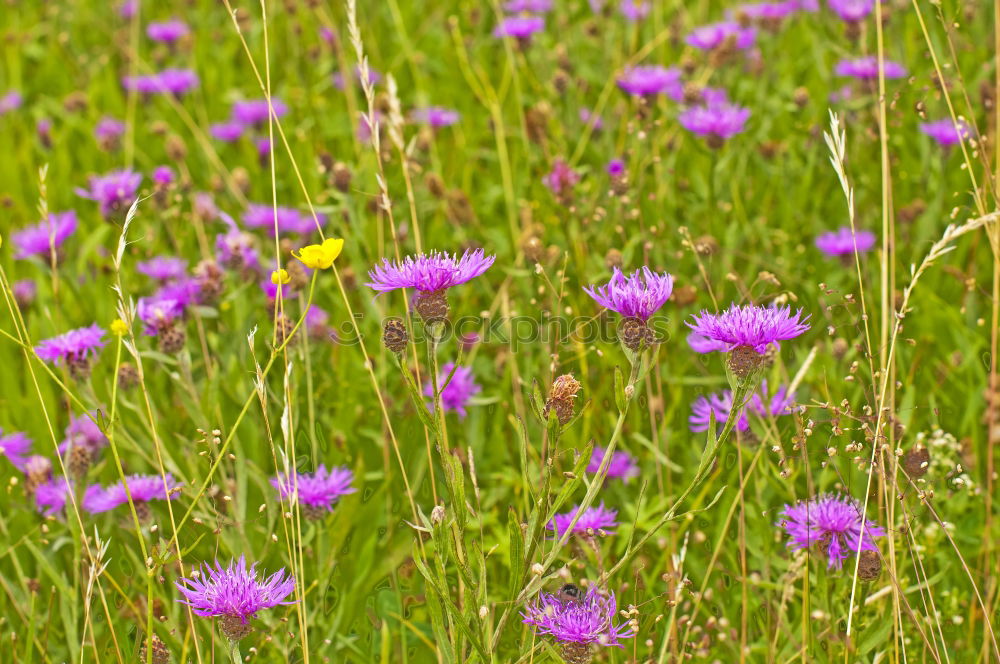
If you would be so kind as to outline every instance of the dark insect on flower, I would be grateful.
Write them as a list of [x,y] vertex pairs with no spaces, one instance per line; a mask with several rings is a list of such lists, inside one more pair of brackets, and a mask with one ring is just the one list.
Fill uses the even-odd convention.
[[571,583],[567,583],[561,587],[556,596],[559,599],[564,602],[579,602],[582,600],[584,593],[579,587]]

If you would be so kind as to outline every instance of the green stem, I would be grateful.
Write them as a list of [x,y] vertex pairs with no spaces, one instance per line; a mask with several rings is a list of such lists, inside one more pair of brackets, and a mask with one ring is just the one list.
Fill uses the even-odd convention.
[[230,641],[230,645],[229,652],[233,664],[242,664],[242,658],[241,653],[239,647],[238,641]]

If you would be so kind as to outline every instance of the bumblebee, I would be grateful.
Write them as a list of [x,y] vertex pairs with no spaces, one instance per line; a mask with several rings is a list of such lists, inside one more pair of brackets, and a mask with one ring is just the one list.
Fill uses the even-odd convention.
[[579,587],[571,583],[567,583],[560,588],[556,595],[561,601],[565,602],[578,603],[582,600],[584,593]]

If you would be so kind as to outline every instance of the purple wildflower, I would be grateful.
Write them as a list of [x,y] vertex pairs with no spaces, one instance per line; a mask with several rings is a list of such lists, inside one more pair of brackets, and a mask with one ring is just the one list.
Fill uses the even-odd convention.
[[107,116],[103,116],[94,127],[94,136],[102,146],[114,146],[124,133],[126,128],[124,123],[114,118]]
[[359,121],[356,133],[358,140],[364,143],[369,142],[372,136],[372,124],[378,130],[380,137],[384,124],[381,111],[375,110],[372,118],[370,119],[368,114],[363,112],[359,114]]
[[308,510],[310,516],[321,516],[325,512],[332,511],[334,504],[343,496],[356,491],[351,485],[354,478],[353,472],[345,467],[336,467],[330,470],[321,464],[314,473],[295,473],[290,479],[282,475],[271,479],[271,483],[278,491],[281,499],[288,499],[297,494],[299,502]]
[[90,415],[85,414],[78,416],[71,416],[70,421],[65,430],[65,437],[58,448],[59,455],[63,455],[71,448],[75,446],[83,447],[91,452],[96,452],[109,443],[104,433]]
[[592,125],[594,131],[601,131],[604,127],[604,122],[602,117],[589,108],[581,108],[579,111],[579,117],[581,122]]
[[800,10],[800,6],[797,0],[788,0],[781,2],[764,2],[748,3],[740,5],[735,9],[734,15],[753,20],[769,22],[775,22],[780,21],[790,16]]
[[493,32],[493,36],[498,38],[507,37],[516,38],[520,40],[528,40],[534,34],[545,29],[545,18],[537,16],[512,16],[504,19],[497,25]]
[[69,482],[65,477],[59,476],[39,484],[34,491],[34,498],[37,510],[46,516],[56,514],[63,511],[71,486]]
[[79,371],[89,367],[89,359],[107,344],[103,340],[104,330],[96,324],[87,327],[83,327],[71,330],[61,335],[42,341],[34,350],[40,359],[56,364],[65,363],[72,370],[76,367]]
[[445,252],[434,252],[406,257],[403,261],[390,263],[387,258],[369,271],[370,282],[365,285],[380,293],[400,289],[413,289],[421,293],[434,293],[465,283],[483,274],[495,262],[495,256],[486,256],[482,249],[465,251],[461,257]]
[[[733,394],[731,390],[723,390],[722,392],[699,396],[692,405],[692,411],[689,417],[689,427],[692,432],[702,432],[708,430],[711,418],[713,414],[717,427],[721,428],[728,419],[733,407]],[[739,415],[734,428],[738,431],[745,431],[750,427],[745,408]]]
[[700,315],[693,316],[693,322],[685,322],[695,333],[711,340],[724,344],[726,350],[732,350],[738,347],[750,347],[759,354],[765,353],[769,345],[797,337],[810,328],[802,317],[802,309],[792,314],[790,307],[733,304],[722,313],[716,314],[703,310]]
[[172,168],[166,165],[160,165],[155,168],[152,174],[151,178],[155,185],[160,188],[165,188],[174,183],[176,179],[176,175]]
[[105,488],[96,484],[89,487],[85,492],[82,502],[83,507],[89,512],[95,514],[110,511],[129,502],[129,493],[133,503],[146,503],[156,500],[174,500],[178,495],[178,488],[183,485],[176,482],[169,472],[164,477],[159,475],[131,475],[125,478],[125,482],[119,482]]
[[663,94],[676,101],[682,100],[684,96],[684,89],[679,68],[672,67],[668,68],[657,65],[646,65],[627,68],[617,80],[617,85],[629,95],[646,97]]
[[234,121],[230,121],[222,123],[216,123],[209,126],[209,134],[217,140],[224,142],[234,142],[240,139],[245,131],[245,127],[242,123]]
[[10,113],[20,108],[23,102],[23,96],[16,90],[10,90],[0,97],[0,116]]
[[[853,59],[845,59],[838,62],[835,67],[835,74],[844,77],[851,77],[866,81],[878,80],[879,62],[877,56],[867,56]],[[904,78],[907,74],[906,68],[897,62],[889,60],[884,60],[884,75],[886,79],[897,79]]]
[[[316,222],[311,215],[294,208],[277,206],[277,225],[280,233],[293,233],[305,235],[316,230]],[[242,219],[248,228],[266,228],[273,236],[275,221],[275,209],[272,205],[250,203]],[[317,217],[321,226],[326,224],[326,217],[319,213]]]
[[726,140],[745,130],[745,123],[750,115],[750,110],[733,104],[725,103],[717,103],[704,106],[697,106],[688,109],[681,114],[678,119],[681,125],[693,133],[705,137],[709,146],[716,149],[722,146]]
[[130,170],[111,171],[103,176],[91,176],[89,183],[89,190],[76,189],[77,195],[99,203],[102,215],[107,217],[114,213],[128,208],[135,199],[138,188],[142,181],[142,175]]
[[139,5],[139,0],[125,0],[119,4],[118,11],[120,18],[130,19],[134,17]]
[[195,614],[205,617],[223,616],[220,627],[226,636],[235,641],[249,634],[248,620],[256,616],[257,612],[280,605],[290,605],[295,601],[284,601],[295,589],[295,580],[283,569],[264,579],[259,578],[256,568],[257,562],[248,567],[245,557],[241,555],[238,561],[233,561],[225,568],[217,561],[215,568],[203,564],[199,578],[183,578],[174,583],[185,599],[178,601],[191,607]]
[[823,233],[818,236],[815,241],[816,246],[825,254],[832,257],[851,255],[855,252],[863,253],[871,250],[875,246],[876,238],[872,232],[865,230],[857,230],[854,234],[850,227],[842,227],[836,231]]
[[758,391],[751,398],[748,404],[748,409],[763,418],[776,417],[791,414],[802,409],[794,405],[796,396],[794,392],[789,392],[787,386],[779,386],[773,395],[769,395],[766,379]]
[[11,289],[18,306],[23,309],[31,305],[35,298],[37,293],[37,283],[31,278],[19,280],[12,283]]
[[[587,654],[592,643],[610,647],[623,647],[619,640],[633,637],[634,633],[627,623],[617,626],[617,604],[614,594],[602,595],[596,587],[591,587],[582,598],[564,598],[559,594],[541,593],[535,602],[525,607],[526,611],[522,613],[523,623],[536,627],[538,633],[552,636],[563,645],[564,651],[580,652],[583,645]],[[565,661],[585,661],[567,657]]]
[[551,10],[553,6],[552,0],[509,0],[504,5],[504,10],[513,13],[521,12],[536,13],[545,13]]
[[587,294],[602,306],[612,310],[626,318],[634,318],[645,322],[665,304],[672,294],[673,278],[669,273],[658,274],[645,267],[629,276],[624,275],[616,266],[609,282],[604,286],[593,285],[583,289]]
[[139,298],[136,308],[136,314],[145,325],[144,333],[150,336],[155,336],[164,331],[173,327],[174,323],[184,317],[185,309],[182,303],[175,299],[154,295],[154,296]]
[[414,122],[428,125],[434,128],[440,128],[450,126],[456,124],[459,120],[460,116],[458,112],[454,110],[437,106],[430,106],[416,109],[411,113],[411,117]]
[[[460,366],[456,367],[454,361],[442,365],[437,387],[441,392],[442,408],[446,411],[454,411],[462,418],[467,414],[466,407],[471,398],[480,392],[481,388],[476,382],[471,368]],[[424,396],[434,397],[433,385],[431,381],[427,381],[424,386]],[[433,408],[433,404],[429,404],[429,408]],[[447,380],[447,384],[442,383]]]
[[845,22],[855,23],[860,21],[867,17],[873,10],[875,0],[828,0],[829,7],[834,12]]
[[[249,126],[262,125],[267,122],[269,115],[267,99],[255,99],[257,100],[236,101],[232,107],[232,120],[241,124]],[[288,107],[284,102],[277,98],[272,97],[271,102],[275,117],[282,117],[288,113]]]
[[826,494],[807,501],[800,501],[794,506],[786,505],[779,524],[791,539],[789,546],[795,549],[807,549],[814,544],[818,544],[825,550],[828,557],[828,568],[841,568],[844,561],[858,550],[859,538],[861,551],[879,551],[873,538],[886,535],[885,531],[872,520],[862,521],[860,505],[853,498],[840,494]]
[[193,305],[200,304],[202,295],[198,279],[185,277],[168,283],[160,288],[154,295],[155,298],[162,300],[172,300],[176,301],[182,310],[186,310]]
[[219,261],[228,268],[244,272],[253,272],[258,270],[260,263],[259,254],[254,245],[254,237],[249,234],[238,229],[234,226],[226,233],[217,235],[215,246]]
[[940,120],[919,124],[920,131],[929,136],[941,146],[948,148],[959,143],[970,136],[969,126],[961,119],[956,124],[949,118],[945,118]]
[[170,256],[158,256],[151,259],[137,263],[136,268],[138,272],[160,282],[166,282],[179,279],[184,276],[187,266],[187,261],[181,258]]
[[[573,534],[588,535],[601,531],[607,534],[614,534],[614,528],[618,527],[617,516],[617,510],[606,509],[603,502],[598,506],[592,506],[583,512],[573,529]],[[561,537],[567,530],[580,509],[576,506],[564,514],[556,514],[551,522],[547,525],[548,529],[554,531],[556,537]]]
[[58,248],[77,229],[77,218],[74,209],[59,213],[50,213],[49,218],[34,225],[15,232],[11,236],[11,240],[17,248],[14,258],[19,259],[26,259],[32,256],[49,257],[51,251]]
[[567,162],[558,157],[554,162],[551,171],[542,178],[543,184],[553,192],[560,201],[565,203],[572,198],[572,189],[579,180],[580,176]]
[[[613,453],[607,469],[607,479],[620,479],[625,483],[638,476],[640,471],[635,459],[627,452],[622,449]],[[606,451],[604,447],[594,446],[591,459],[586,470],[590,473],[597,473]]]
[[168,68],[158,73],[147,75],[130,76],[122,79],[122,85],[127,90],[132,90],[144,95],[167,94],[172,94],[179,97],[197,87],[199,83],[199,78],[193,70]]
[[190,30],[187,24],[179,19],[175,18],[164,22],[152,22],[147,25],[146,33],[148,37],[154,41],[165,43],[173,43],[188,35]]
[[307,330],[312,337],[317,338],[323,338],[328,334],[329,330],[327,325],[329,320],[329,313],[316,305],[311,305],[306,312],[305,319],[305,323]]
[[752,27],[744,27],[734,21],[725,21],[697,27],[685,38],[688,44],[699,49],[709,51],[731,43],[736,48],[742,50],[750,48],[754,44],[756,32]]
[[688,334],[687,341],[692,350],[702,354],[719,351],[723,351],[727,350],[727,345],[723,342],[717,341],[695,333]]
[[606,173],[613,178],[618,178],[623,177],[626,173],[626,169],[625,162],[619,158],[611,159],[606,166]]
[[20,432],[14,432],[0,437],[0,454],[6,457],[15,468],[23,471],[27,462],[27,458],[31,450],[32,442],[30,438],[25,434]]
[[649,13],[651,9],[651,4],[646,0],[621,0],[620,10],[625,19],[632,22],[638,22],[645,18]]
[[[369,81],[373,86],[379,84],[382,80],[382,74],[379,72],[369,67],[368,72],[368,77]],[[344,85],[343,77],[340,72],[336,72],[332,76],[333,85],[338,89],[343,90],[345,86]],[[360,66],[355,66],[353,71],[355,80],[361,83],[362,74]]]

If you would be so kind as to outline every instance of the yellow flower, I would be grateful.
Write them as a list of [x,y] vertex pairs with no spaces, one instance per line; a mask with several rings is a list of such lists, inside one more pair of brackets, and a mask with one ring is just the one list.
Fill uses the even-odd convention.
[[128,325],[121,319],[115,319],[110,325],[110,329],[113,334],[120,337],[125,335],[128,333],[129,329]]
[[276,285],[281,284],[288,284],[291,280],[290,276],[285,269],[279,269],[271,272],[271,282]]
[[320,245],[309,245],[301,248],[298,253],[292,252],[295,257],[308,267],[314,269],[326,269],[331,267],[333,263],[340,254],[345,240],[341,239],[328,238]]

